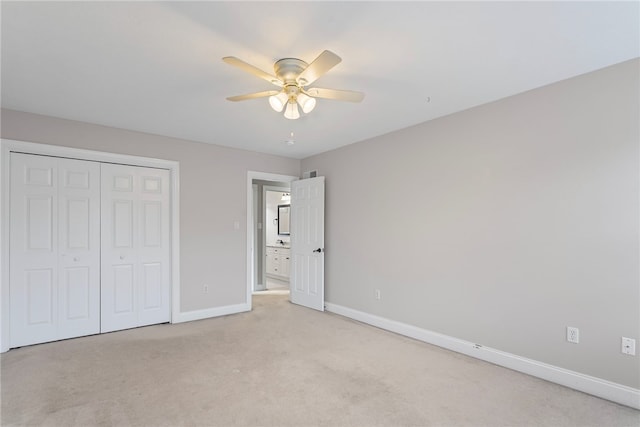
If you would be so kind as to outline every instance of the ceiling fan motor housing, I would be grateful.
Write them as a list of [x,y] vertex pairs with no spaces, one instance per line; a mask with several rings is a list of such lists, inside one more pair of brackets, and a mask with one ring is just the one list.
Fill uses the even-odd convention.
[[295,85],[299,84],[304,87],[304,82],[298,82],[297,77],[309,66],[306,62],[296,58],[285,58],[277,61],[274,65],[274,70],[277,77],[287,85]]

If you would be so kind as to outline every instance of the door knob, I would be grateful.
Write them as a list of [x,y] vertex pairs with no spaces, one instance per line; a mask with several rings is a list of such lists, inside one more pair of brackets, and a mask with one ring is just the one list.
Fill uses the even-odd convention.
[[324,250],[321,248],[319,248],[315,250],[312,252],[317,253],[315,252],[320,253]]
[[119,259],[120,257],[120,260],[124,260],[125,256],[124,255],[120,255]]
[[79,260],[78,257],[74,257],[73,260],[75,262],[77,262]]

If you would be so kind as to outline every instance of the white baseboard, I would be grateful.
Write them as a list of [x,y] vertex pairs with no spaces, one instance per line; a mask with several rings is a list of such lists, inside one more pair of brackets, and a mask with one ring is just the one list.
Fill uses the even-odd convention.
[[326,310],[377,327],[460,353],[546,380],[636,409],[640,409],[640,390],[630,387],[526,358],[431,331],[331,303],[325,302]]
[[252,309],[247,303],[225,306],[179,313],[177,318],[172,319],[172,323],[179,323],[204,319],[249,311]]

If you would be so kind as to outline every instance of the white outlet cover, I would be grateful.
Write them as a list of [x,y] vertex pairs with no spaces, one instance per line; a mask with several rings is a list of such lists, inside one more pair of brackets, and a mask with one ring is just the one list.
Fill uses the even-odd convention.
[[624,337],[622,337],[621,344],[621,352],[624,354],[635,356],[636,352],[635,351],[635,339]]
[[575,327],[567,327],[566,336],[566,340],[569,342],[577,344],[579,343],[579,329]]

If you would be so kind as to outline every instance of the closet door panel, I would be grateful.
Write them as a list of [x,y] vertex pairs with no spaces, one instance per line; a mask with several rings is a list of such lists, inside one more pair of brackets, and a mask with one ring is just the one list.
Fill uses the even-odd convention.
[[25,203],[26,225],[26,248],[31,251],[36,251],[40,250],[49,253],[53,253],[54,232],[55,228],[54,219],[54,196],[46,195],[29,195],[24,198]]
[[170,321],[170,300],[169,175],[167,170],[118,165],[103,164],[101,168],[102,188],[102,332],[112,331]]
[[159,169],[139,168],[140,196],[140,222],[139,235],[140,277],[141,283],[139,289],[139,325],[146,325],[166,322],[170,321],[170,270],[169,205],[170,201],[169,192],[169,171]]
[[[135,266],[131,264],[121,264],[113,267],[113,281],[112,285],[113,289],[113,307],[111,311],[117,316],[124,316],[135,315],[135,304],[136,300],[135,296],[134,277],[134,270]],[[132,326],[136,326],[135,322]]]
[[134,202],[135,201],[115,198],[112,202],[112,235],[113,249],[133,250],[134,246],[133,240],[134,226]]
[[102,277],[101,296],[101,332],[108,332],[138,326],[137,302],[137,264],[138,264],[136,222],[139,193],[136,183],[136,167],[121,165],[101,164],[102,203],[101,230],[101,273]]
[[10,236],[10,288],[11,310],[11,346],[15,347],[55,340],[58,336],[58,250],[57,231],[58,227],[57,198],[58,183],[57,176],[57,159],[48,157],[11,153]]
[[63,291],[64,310],[61,310],[64,320],[72,321],[89,318],[95,309],[92,310],[91,299],[91,277],[90,269],[86,267],[65,268],[64,286]]
[[99,333],[100,327],[100,164],[95,162],[67,159],[58,159],[59,237],[59,339]]
[[141,300],[142,304],[141,310],[145,311],[154,310],[162,307],[162,264],[158,263],[142,263],[142,296]]
[[54,269],[33,269],[29,270],[25,270],[25,286],[24,293],[26,310],[26,325],[30,327],[41,325],[45,327],[55,325],[55,293]]

